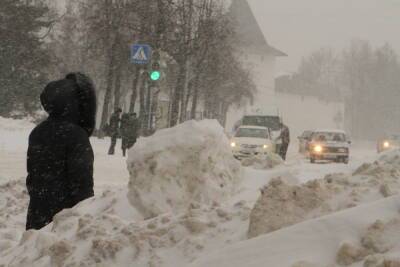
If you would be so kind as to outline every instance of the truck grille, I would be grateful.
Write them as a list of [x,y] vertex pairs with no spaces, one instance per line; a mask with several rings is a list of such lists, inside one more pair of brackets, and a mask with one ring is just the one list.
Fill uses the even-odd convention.
[[254,149],[258,147],[257,145],[250,145],[245,144],[241,145],[242,148],[249,149]]
[[332,147],[325,147],[324,150],[324,152],[329,153],[346,153],[348,152],[348,148],[344,148]]

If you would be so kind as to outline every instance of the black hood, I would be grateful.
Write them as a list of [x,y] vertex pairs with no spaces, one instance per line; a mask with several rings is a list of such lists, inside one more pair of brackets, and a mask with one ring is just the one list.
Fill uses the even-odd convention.
[[73,73],[68,75],[65,79],[60,80],[49,83],[45,88],[40,97],[42,105],[52,118],[68,121],[76,124],[82,127],[87,132],[89,136],[92,134],[95,127],[96,107],[96,100],[95,89],[90,79],[85,75],[78,73]]
[[77,124],[79,121],[79,106],[76,88],[73,81],[67,80],[63,80],[55,81],[48,84],[45,88],[40,97],[42,104],[44,108],[49,114],[51,118],[55,118],[64,120],[72,122]]

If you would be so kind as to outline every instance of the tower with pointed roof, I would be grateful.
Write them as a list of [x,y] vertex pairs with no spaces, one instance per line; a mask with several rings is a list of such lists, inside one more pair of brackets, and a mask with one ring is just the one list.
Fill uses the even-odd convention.
[[267,41],[259,25],[249,4],[247,0],[233,0],[231,7],[231,14],[236,25],[236,31],[239,40],[238,43],[241,48],[252,53],[256,53],[262,55],[278,57],[282,57],[287,56],[285,53],[271,46]]
[[[276,106],[275,91],[275,70],[276,60],[280,57],[286,57],[287,55],[283,52],[269,44],[262,31],[247,0],[232,0],[230,11],[233,20],[236,26],[237,41],[237,45],[236,45],[241,61],[251,70],[252,76],[257,87],[257,94],[253,104],[253,108],[262,109],[267,107]],[[237,114],[230,116],[234,118],[228,118],[228,126],[241,115]]]

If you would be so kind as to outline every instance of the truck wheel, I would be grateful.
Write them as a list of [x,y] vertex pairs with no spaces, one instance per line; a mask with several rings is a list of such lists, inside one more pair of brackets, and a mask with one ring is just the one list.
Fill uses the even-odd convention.
[[349,164],[349,157],[345,157],[344,159],[343,157],[343,163],[345,164]]
[[310,157],[310,163],[314,164],[315,162],[315,158],[311,156]]

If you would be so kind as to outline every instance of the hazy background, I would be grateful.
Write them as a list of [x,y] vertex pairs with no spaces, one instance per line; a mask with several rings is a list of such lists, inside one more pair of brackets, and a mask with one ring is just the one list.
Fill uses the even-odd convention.
[[307,55],[323,46],[329,46],[340,49],[348,45],[354,39],[370,40],[373,45],[381,45],[388,41],[398,53],[400,50],[400,0],[248,0],[270,44],[289,54],[288,58],[282,58],[278,60],[277,73],[295,71],[302,57]]

